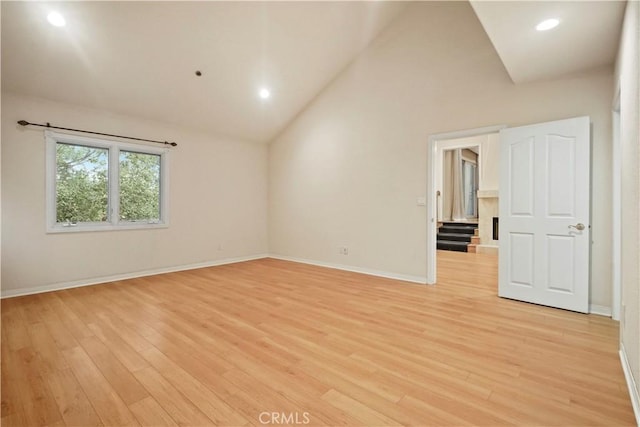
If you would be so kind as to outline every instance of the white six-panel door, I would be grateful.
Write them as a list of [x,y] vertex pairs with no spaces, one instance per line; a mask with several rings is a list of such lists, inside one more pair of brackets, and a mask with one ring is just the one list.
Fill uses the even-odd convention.
[[588,116],[508,129],[500,131],[501,144],[499,210],[499,296],[508,298],[586,313],[589,309],[590,206],[590,122]]

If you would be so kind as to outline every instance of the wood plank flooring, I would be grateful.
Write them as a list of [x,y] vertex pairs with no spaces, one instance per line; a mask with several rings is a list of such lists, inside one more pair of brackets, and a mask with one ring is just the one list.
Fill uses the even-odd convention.
[[496,293],[497,258],[492,255],[438,252],[439,284],[432,287],[271,259],[260,260],[2,300],[2,426],[230,425],[353,425],[482,426],[515,425],[562,426],[629,426],[635,423],[618,355],[618,323],[604,317],[580,314],[497,298]]

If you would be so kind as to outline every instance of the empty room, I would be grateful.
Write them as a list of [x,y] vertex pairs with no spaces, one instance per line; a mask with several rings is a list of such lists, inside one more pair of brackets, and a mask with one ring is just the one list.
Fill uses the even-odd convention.
[[635,426],[640,422],[640,9],[639,1],[471,1],[199,1],[0,2],[1,28],[0,262],[1,316],[1,426],[273,426],[277,425],[346,426]]

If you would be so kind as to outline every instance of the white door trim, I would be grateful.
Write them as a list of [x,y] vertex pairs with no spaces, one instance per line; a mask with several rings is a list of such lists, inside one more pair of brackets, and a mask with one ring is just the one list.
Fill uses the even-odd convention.
[[613,133],[612,137],[613,141],[612,148],[612,291],[611,314],[612,319],[616,320],[620,320],[621,295],[621,215],[622,211],[621,198],[621,160],[620,119],[620,84],[618,83],[612,110],[612,129]]
[[436,142],[442,140],[457,139],[487,134],[496,133],[508,126],[505,125],[495,125],[486,127],[457,131],[436,134],[430,135],[428,139],[427,160],[427,188],[426,201],[427,223],[427,267],[426,272],[427,284],[432,285],[436,283],[436,237],[437,233],[436,208],[436,200],[435,175],[437,167],[436,162]]

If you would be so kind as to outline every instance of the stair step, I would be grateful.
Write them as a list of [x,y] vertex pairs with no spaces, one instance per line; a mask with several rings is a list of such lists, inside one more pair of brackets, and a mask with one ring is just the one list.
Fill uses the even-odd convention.
[[477,253],[477,245],[472,243],[467,245],[467,252],[472,253]]
[[453,251],[467,252],[467,248],[468,244],[467,242],[453,241],[441,240],[437,240],[437,249],[441,249]]
[[480,237],[477,235],[475,235],[471,237],[471,243],[476,244],[480,244]]
[[441,233],[462,234],[466,234],[473,235],[475,232],[475,228],[463,226],[444,225],[439,228],[439,232]]
[[450,241],[455,241],[470,242],[472,239],[472,235],[464,233],[438,233],[437,236],[437,240]]
[[441,225],[459,226],[463,226],[467,227],[476,228],[478,227],[478,223],[455,222],[449,221],[445,221],[441,223],[443,224]]

